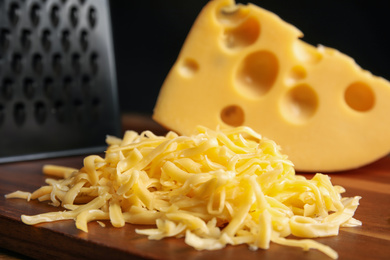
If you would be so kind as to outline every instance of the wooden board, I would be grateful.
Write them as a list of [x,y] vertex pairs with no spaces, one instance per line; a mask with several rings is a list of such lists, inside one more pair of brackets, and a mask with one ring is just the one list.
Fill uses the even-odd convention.
[[[5,199],[3,195],[17,190],[32,191],[42,186],[46,177],[42,173],[42,166],[47,163],[81,168],[83,156],[72,157],[51,159],[36,161],[12,163],[0,165],[0,248],[17,252],[32,257],[40,259],[191,259],[262,259],[330,259],[325,255],[315,250],[305,252],[298,248],[286,247],[272,244],[269,250],[250,251],[247,246],[229,246],[219,251],[198,251],[186,245],[182,239],[165,239],[158,241],[150,241],[146,237],[135,233],[135,228],[143,228],[147,226],[136,226],[128,224],[123,228],[114,228],[107,221],[105,228],[94,222],[89,224],[89,234],[76,229],[74,221],[68,220],[31,226],[23,224],[20,219],[21,214],[37,214],[45,212],[59,210],[47,204],[34,201],[29,202],[19,199]],[[315,239],[320,242],[330,246],[338,252],[341,259],[390,259],[390,158],[386,157],[370,165],[359,169],[341,173],[330,174],[333,184],[344,186],[348,190],[343,196],[352,196],[359,195],[363,197],[356,213],[355,217],[363,222],[363,226],[352,228],[343,228],[338,236]],[[305,174],[310,179],[313,174]],[[125,124],[124,128],[130,128]]]

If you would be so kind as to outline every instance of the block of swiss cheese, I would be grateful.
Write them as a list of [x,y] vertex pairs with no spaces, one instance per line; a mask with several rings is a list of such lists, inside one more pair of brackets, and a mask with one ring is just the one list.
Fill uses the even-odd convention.
[[288,155],[298,171],[318,171],[325,172],[345,170],[360,167],[388,154],[390,147],[390,83],[385,79],[375,76],[359,67],[352,58],[334,49],[322,46],[314,47],[301,40],[302,34],[298,29],[282,20],[277,15],[252,4],[245,5],[235,4],[234,0],[215,0],[209,2],[200,13],[191,30],[174,65],[171,69],[161,89],[154,111],[153,119],[162,125],[181,134],[190,135],[198,124],[211,128],[222,127],[248,126],[281,146],[283,153]]

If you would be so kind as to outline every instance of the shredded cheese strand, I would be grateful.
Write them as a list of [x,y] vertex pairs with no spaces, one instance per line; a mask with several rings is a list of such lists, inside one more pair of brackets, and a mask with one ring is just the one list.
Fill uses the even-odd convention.
[[[289,246],[300,247],[304,249],[315,248],[335,259],[339,256],[333,249],[307,238],[330,236],[337,235],[341,226],[353,227],[362,223],[353,218],[361,197],[342,198],[341,193],[345,191],[342,187],[332,185],[328,176],[318,173],[310,180],[296,174],[292,164],[273,141],[265,138],[247,127],[241,127],[216,131],[203,127],[198,127],[197,133],[190,137],[180,136],[170,131],[166,136],[156,136],[148,130],[140,134],[133,131],[127,131],[122,139],[116,137],[108,136],[106,140],[108,147],[104,158],[94,155],[84,158],[84,167],[78,170],[73,168],[50,165],[44,166],[44,173],[61,179],[47,179],[47,185],[31,193],[18,191],[7,195],[6,198],[15,198],[48,200],[55,206],[61,206],[68,210],[29,216],[22,215],[22,221],[28,225],[65,219],[75,219],[77,228],[88,233],[88,221],[109,220],[114,227],[123,227],[125,223],[140,224],[156,224],[154,229],[136,229],[137,233],[146,235],[151,239],[162,239],[166,237],[185,237],[185,242],[199,250],[217,250],[229,245],[247,244],[252,250],[269,248],[271,242]],[[307,239],[298,240],[285,238],[290,235]]]

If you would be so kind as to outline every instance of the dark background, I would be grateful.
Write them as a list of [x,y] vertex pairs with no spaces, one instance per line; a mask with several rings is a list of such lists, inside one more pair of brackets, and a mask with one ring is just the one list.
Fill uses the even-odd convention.
[[[187,34],[201,9],[209,1],[201,0],[111,0],[111,10],[119,92],[120,107],[122,112],[132,112],[146,114],[151,114],[161,86],[172,65],[175,61]],[[324,1],[254,0],[250,2],[277,14],[284,20],[294,25],[304,33],[304,41],[314,45],[320,44],[337,49],[353,58],[362,68],[370,71],[375,75],[390,79],[390,39],[390,21],[388,8],[385,1],[348,1],[332,0]],[[249,2],[238,0],[238,4]]]

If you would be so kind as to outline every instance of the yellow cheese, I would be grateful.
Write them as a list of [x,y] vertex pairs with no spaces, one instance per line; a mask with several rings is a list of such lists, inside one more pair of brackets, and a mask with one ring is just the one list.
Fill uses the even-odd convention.
[[162,86],[154,111],[153,118],[158,122],[168,128],[185,135],[191,134],[196,125],[204,125],[210,128],[223,127],[249,126],[264,136],[277,142],[293,162],[298,171],[337,171],[355,168],[369,163],[387,154],[390,149],[390,85],[388,81],[360,68],[353,59],[334,49],[322,46],[314,47],[301,40],[302,34],[298,29],[282,20],[277,15],[252,4],[236,6],[234,0],[213,0],[205,6],[192,27],[178,58]]
[[[22,221],[28,225],[69,219],[73,219],[77,228],[88,233],[88,222],[106,220],[114,227],[121,228],[127,223],[142,225],[149,224],[156,226],[152,228],[139,227],[134,231],[139,234],[147,235],[149,239],[158,240],[168,237],[184,237],[184,242],[198,250],[218,250],[230,245],[247,244],[251,250],[269,249],[271,242],[305,249],[317,249],[334,259],[338,257],[337,251],[312,239],[318,237],[336,236],[341,228],[361,226],[361,222],[353,217],[359,204],[360,196],[342,197],[345,190],[342,186],[333,186],[328,176],[317,173],[310,179],[295,174],[293,166],[274,141],[264,138],[249,127],[213,130],[199,126],[193,136],[180,136],[171,131],[164,136],[157,136],[148,130],[139,134],[133,131],[127,131],[122,139],[110,136],[106,139],[108,146],[104,158],[94,155],[85,156],[82,169],[78,169],[49,165],[43,166],[45,174],[63,178],[46,178],[46,185],[31,193],[18,191],[5,195],[8,199],[19,198],[30,200],[49,201],[53,206],[64,207],[56,212],[49,212],[36,215],[21,215]],[[297,240],[292,237],[305,238]]]

